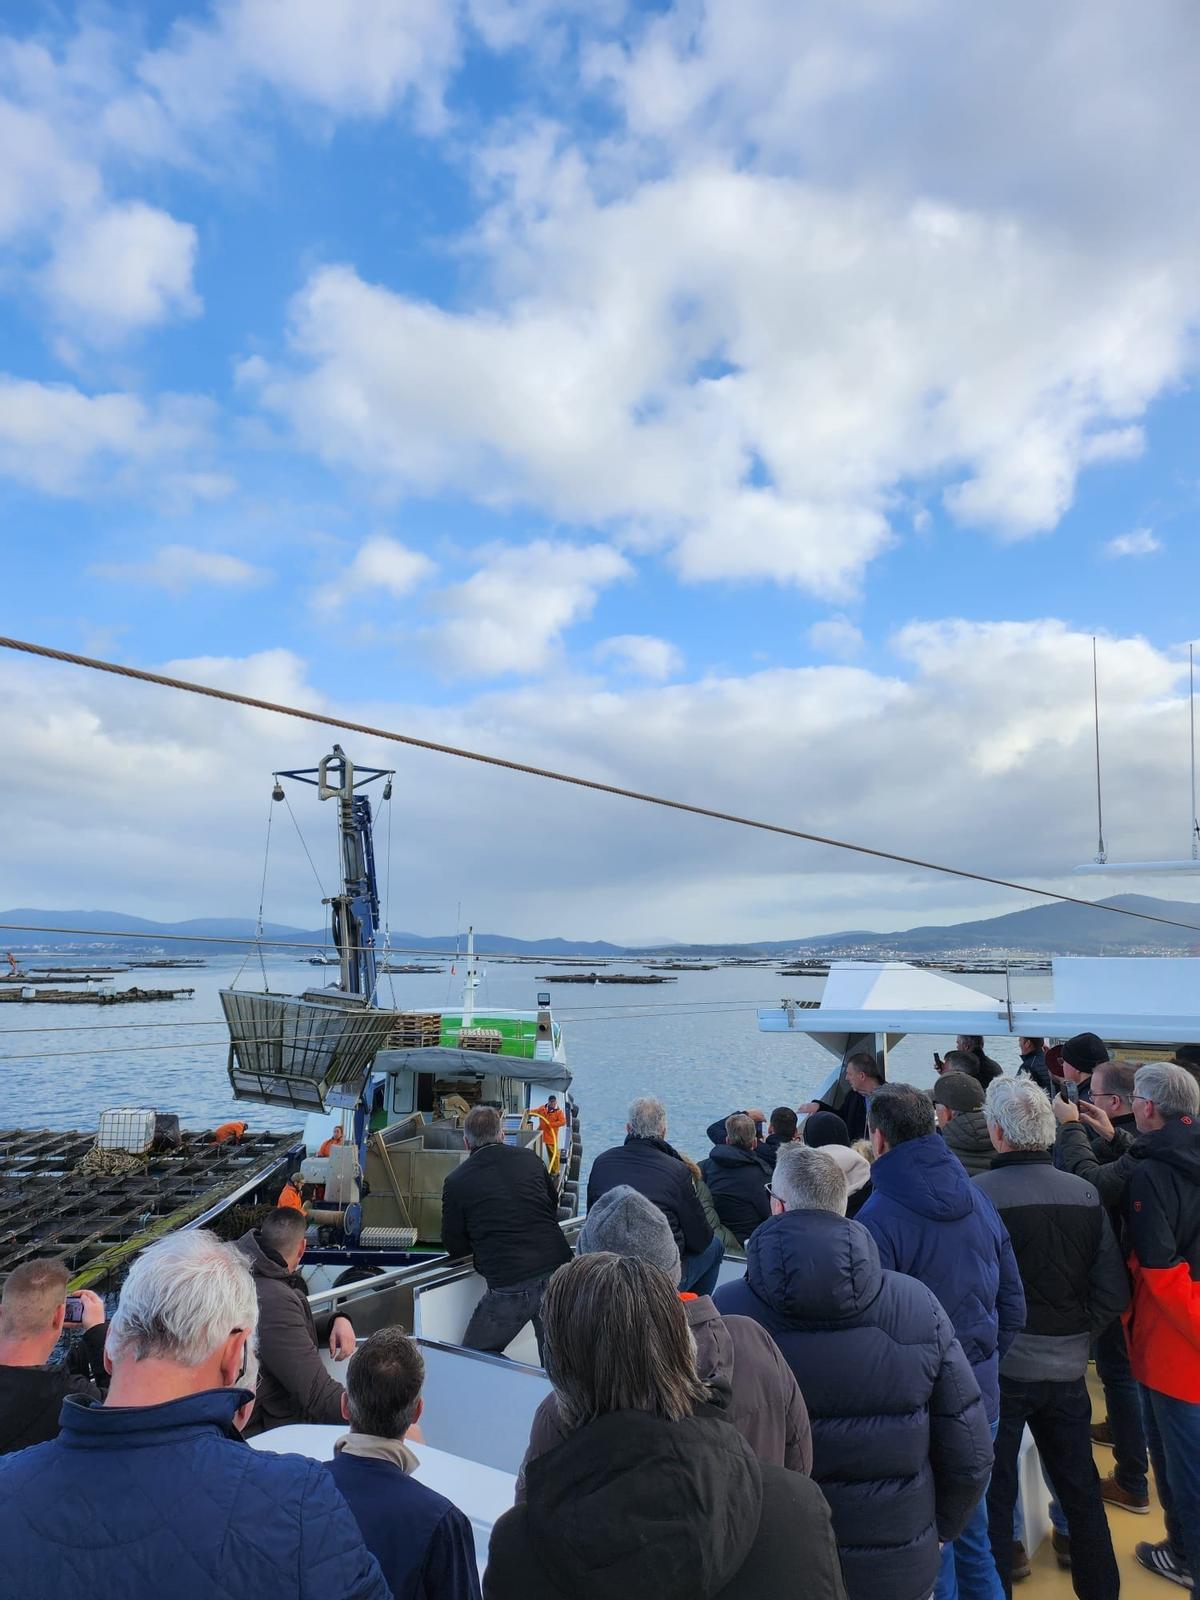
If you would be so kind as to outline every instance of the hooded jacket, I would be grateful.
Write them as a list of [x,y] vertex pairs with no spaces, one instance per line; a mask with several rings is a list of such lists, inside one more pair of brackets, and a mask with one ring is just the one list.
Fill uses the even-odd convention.
[[1112,1230],[1095,1187],[1069,1173],[1055,1169],[1049,1151],[1021,1151],[997,1155],[991,1170],[973,1181],[993,1202],[1009,1232],[1026,1296],[1025,1328],[1011,1344],[1001,1366],[1002,1376],[1021,1382],[1069,1382],[1085,1375],[1092,1340],[1125,1309],[1129,1298],[1128,1280]]
[[748,1243],[746,1278],[720,1286],[713,1299],[723,1315],[749,1315],[771,1333],[799,1383],[808,1407],[813,1433],[813,1475],[829,1501],[851,1600],[928,1600],[939,1568],[938,1541],[956,1539],[983,1492],[992,1464],[992,1440],[977,1382],[936,1297],[917,1280],[882,1269],[874,1240],[862,1224],[827,1212],[790,1211],[761,1226]]
[[732,1232],[741,1247],[756,1227],[770,1215],[770,1201],[766,1186],[770,1180],[771,1165],[752,1152],[726,1143],[714,1145],[709,1156],[700,1166],[722,1224]]
[[1200,1128],[1190,1115],[1171,1118],[1164,1127],[1144,1137],[1144,1155],[1130,1179],[1128,1198],[1129,1264],[1133,1279],[1133,1298],[1126,1320],[1134,1377],[1154,1390],[1190,1403],[1200,1403]]
[[882,1266],[918,1279],[935,1294],[946,1313],[979,1384],[990,1423],[999,1416],[999,1363],[1026,1322],[1026,1304],[1021,1279],[1009,1236],[992,1203],[972,1183],[962,1165],[936,1132],[900,1144],[877,1159],[872,1168],[873,1195],[858,1217],[876,1241]]
[[1054,1085],[1043,1050],[1038,1050],[1021,1056],[1017,1076],[1028,1076],[1050,1095],[1054,1093]]
[[260,1369],[255,1409],[245,1431],[247,1437],[289,1423],[337,1424],[343,1421],[341,1405],[343,1388],[325,1369],[317,1346],[328,1338],[332,1318],[322,1318],[320,1326],[314,1321],[303,1278],[290,1270],[277,1253],[264,1247],[253,1229],[237,1242],[248,1261],[255,1285],[259,1308],[258,1344]]
[[57,1435],[63,1403],[69,1394],[90,1400],[101,1399],[101,1383],[107,1382],[102,1365],[107,1323],[86,1330],[62,1365],[51,1367],[28,1367],[0,1366],[0,1456],[54,1439]]
[[4,1549],[2,1593],[25,1600],[60,1600],[75,1593],[93,1600],[132,1600],[141,1596],[169,1596],[171,1600],[258,1600],[285,1594],[292,1600],[390,1600],[387,1585],[349,1510],[321,1462],[249,1449],[233,1427],[234,1413],[251,1398],[245,1389],[217,1389],[148,1407],[107,1407],[69,1398],[64,1404],[58,1438],[0,1461],[0,1545]]
[[739,1433],[705,1406],[698,1415],[673,1423],[641,1412],[616,1412],[591,1420],[528,1466],[526,1502],[505,1513],[494,1525],[483,1589],[485,1600],[694,1600],[761,1600],[761,1596],[792,1591],[802,1570],[806,1600],[846,1600],[827,1503],[810,1477],[760,1463]]
[[589,1209],[600,1196],[618,1185],[627,1184],[659,1207],[669,1222],[681,1256],[701,1253],[710,1245],[713,1233],[694,1188],[690,1171],[673,1147],[663,1139],[641,1137],[630,1134],[622,1145],[601,1153],[593,1163],[588,1181],[587,1202]]
[[940,1130],[940,1135],[946,1145],[958,1159],[970,1178],[989,1170],[996,1152],[988,1133],[986,1119],[982,1110],[958,1111]]
[[[682,1296],[689,1326],[696,1346],[696,1367],[701,1380],[717,1390],[725,1402],[724,1415],[752,1448],[760,1462],[782,1466],[796,1472],[811,1474],[813,1456],[811,1430],[807,1408],[794,1375],[771,1337],[755,1322],[743,1316],[722,1317],[709,1296]],[[544,1398],[534,1415],[528,1448],[518,1476],[516,1501],[525,1499],[524,1479],[529,1463],[569,1437],[553,1393]]]

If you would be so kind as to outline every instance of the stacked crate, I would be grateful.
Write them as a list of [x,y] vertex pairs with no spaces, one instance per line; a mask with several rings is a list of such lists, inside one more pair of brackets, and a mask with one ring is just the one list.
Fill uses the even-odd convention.
[[439,1046],[441,1038],[441,1013],[415,1012],[395,1012],[384,1048],[429,1048]]

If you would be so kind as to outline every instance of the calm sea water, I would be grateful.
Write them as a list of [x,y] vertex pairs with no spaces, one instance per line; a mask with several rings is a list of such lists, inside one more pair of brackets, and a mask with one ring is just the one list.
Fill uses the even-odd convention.
[[[833,1059],[804,1035],[760,1034],[756,1026],[756,1007],[778,1005],[781,996],[816,998],[821,981],[777,977],[773,969],[723,968],[679,975],[677,981],[654,987],[541,985],[535,967],[498,963],[485,968],[477,1005],[533,1009],[538,988],[549,987],[564,1034],[584,1127],[585,1161],[623,1137],[627,1102],[639,1094],[655,1094],[668,1105],[670,1140],[698,1159],[708,1152],[704,1129],[714,1117],[748,1106],[796,1105],[808,1098],[827,1073]],[[102,1110],[120,1106],[148,1106],[178,1114],[184,1127],[205,1128],[235,1116],[255,1127],[282,1130],[300,1124],[284,1111],[234,1101],[226,1074],[227,1043],[218,995],[244,964],[241,957],[211,957],[203,967],[174,972],[142,970],[113,980],[121,988],[133,981],[144,987],[195,986],[194,996],[176,1002],[94,1009],[80,1006],[0,1006],[0,1127],[93,1129]],[[385,976],[380,1001],[405,1007],[456,1005],[461,993],[461,975]],[[890,1077],[926,1086],[933,1081],[932,1052],[953,1046],[952,1039],[908,1037],[890,1055]],[[333,972],[275,956],[265,962],[270,988],[283,994],[321,986]],[[1010,1071],[1017,1063],[1016,1040],[990,1040],[989,1052]],[[242,974],[242,986],[262,988],[262,969],[255,960]]]

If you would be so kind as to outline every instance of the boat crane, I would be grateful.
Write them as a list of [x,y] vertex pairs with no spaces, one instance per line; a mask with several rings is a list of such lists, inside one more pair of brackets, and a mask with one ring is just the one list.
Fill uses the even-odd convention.
[[[466,975],[460,1008],[397,1009],[379,1004],[380,953],[388,949],[386,907],[381,919],[370,798],[359,791],[382,781],[381,799],[391,800],[394,771],[354,765],[337,744],[315,767],[275,773],[272,804],[286,800],[282,779],[310,785],[336,806],[340,878],[339,892],[326,897],[339,981],[290,996],[266,991],[232,988],[220,992],[230,1038],[228,1072],[235,1099],[304,1110],[306,1155],[298,1176],[316,1194],[308,1214],[320,1233],[308,1261],[382,1266],[404,1261],[412,1247],[441,1248],[441,1182],[466,1157],[460,1123],[472,1106],[483,1102],[500,1108],[509,1141],[532,1146],[542,1158],[559,1191],[561,1220],[576,1214],[582,1145],[564,1044],[546,992],[537,994],[537,1011],[480,1010],[473,929],[468,932]],[[535,1107],[555,1092],[569,1113],[562,1135],[546,1135]]]

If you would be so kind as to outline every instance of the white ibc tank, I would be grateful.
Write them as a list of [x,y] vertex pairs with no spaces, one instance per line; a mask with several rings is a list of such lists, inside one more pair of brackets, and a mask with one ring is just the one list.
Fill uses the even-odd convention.
[[154,1139],[156,1110],[142,1108],[106,1110],[100,1114],[97,1141],[97,1147],[103,1150],[121,1150],[139,1154],[149,1149]]

